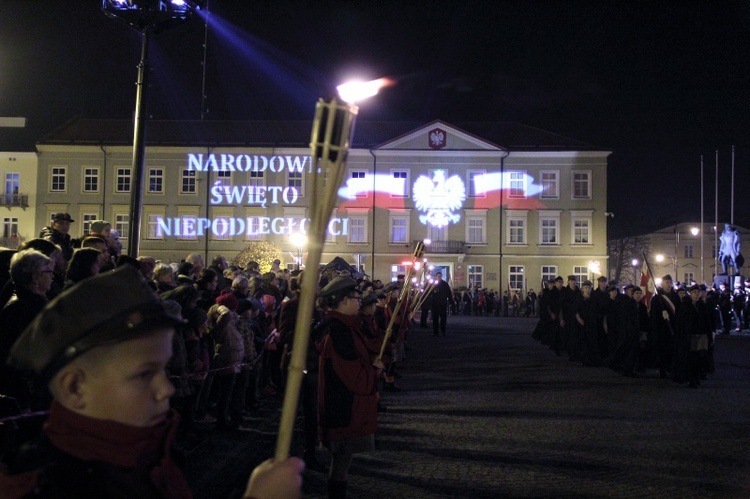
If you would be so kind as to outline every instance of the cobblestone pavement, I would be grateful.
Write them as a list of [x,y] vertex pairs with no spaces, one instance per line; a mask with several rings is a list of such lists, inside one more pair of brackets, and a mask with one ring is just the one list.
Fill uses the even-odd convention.
[[[696,390],[659,378],[655,370],[639,378],[627,378],[604,368],[583,368],[530,339],[536,319],[480,317],[450,317],[447,336],[433,337],[430,329],[416,329],[410,333],[399,393],[386,392],[381,397],[388,411],[380,414],[376,452],[356,456],[349,476],[349,498],[639,497],[674,498],[700,497],[741,498],[750,496],[750,336],[719,336],[716,346],[717,371]],[[191,479],[198,498],[229,497],[240,494],[251,467],[273,453],[279,400],[266,400],[256,433],[213,434],[191,453]],[[306,470],[304,491],[309,498],[327,497],[325,472]]]

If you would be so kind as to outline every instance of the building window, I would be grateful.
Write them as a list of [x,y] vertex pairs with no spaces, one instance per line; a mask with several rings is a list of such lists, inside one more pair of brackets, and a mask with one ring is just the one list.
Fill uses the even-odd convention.
[[265,185],[264,172],[262,171],[250,171],[249,185],[253,187],[260,187]]
[[393,243],[408,243],[409,233],[409,217],[401,215],[397,216],[392,215],[390,219],[390,235],[391,233],[390,242]]
[[392,197],[408,197],[409,189],[409,172],[406,170],[392,170],[391,172],[394,184],[394,187],[391,192]]
[[509,196],[511,198],[524,198],[526,195],[526,172],[509,172],[510,185]]
[[694,273],[690,272],[685,272],[683,277],[684,277],[682,282],[685,284],[689,284],[696,281],[695,280]]
[[575,219],[573,221],[573,235],[574,239],[573,240],[574,244],[590,244],[590,235],[589,220]]
[[51,192],[66,192],[66,167],[52,167],[51,172],[50,181],[51,179],[50,188]]
[[163,193],[163,168],[148,168],[148,193]]
[[302,197],[303,195],[303,176],[302,172],[298,171],[287,171],[287,186],[291,188],[295,188],[299,196]]
[[391,282],[393,282],[397,281],[397,277],[402,274],[405,275],[406,273],[406,266],[402,265],[392,265],[391,268]]
[[363,170],[352,170],[350,173],[350,181],[355,188],[356,196],[362,198],[368,196],[368,186],[364,184],[367,182],[367,172]]
[[18,232],[18,217],[5,217],[3,220],[3,238],[7,240],[12,237],[17,236]]
[[223,216],[217,216],[212,223],[211,239],[214,240],[225,241],[232,240],[231,225],[231,217]]
[[162,218],[162,215],[153,214],[149,214],[147,218],[147,239],[163,239],[163,234],[159,227],[158,220],[160,218]]
[[542,190],[541,197],[547,199],[559,199],[559,171],[541,171],[541,178]]
[[184,169],[181,176],[181,187],[180,192],[183,194],[192,194],[196,193],[196,171],[192,170]]
[[129,214],[115,214],[114,227],[120,234],[120,239],[127,239],[129,231]]
[[98,213],[84,213],[82,216],[83,221],[82,224],[82,235],[87,235],[90,233],[91,223],[94,221],[99,219]]
[[574,171],[572,179],[573,183],[572,190],[574,199],[591,199],[591,178],[590,172]]
[[557,219],[540,219],[541,235],[541,239],[540,237],[541,244],[558,244],[558,239],[557,234],[558,228],[557,223]]
[[553,265],[544,265],[541,269],[542,282],[545,283],[552,281],[556,278],[558,273],[557,266]]
[[685,245],[684,250],[684,258],[693,258],[694,247],[690,244],[691,245]]
[[248,217],[247,237],[247,240],[252,240],[257,241],[264,240],[265,236],[261,231],[261,217],[257,215],[252,215]]
[[427,234],[427,238],[433,242],[440,241],[448,241],[447,232],[448,227],[446,226],[442,227],[428,226]]
[[473,244],[486,244],[486,232],[485,227],[486,217],[467,217],[467,242]]
[[366,217],[358,216],[354,217],[349,217],[349,232],[348,243],[367,243]]
[[579,286],[585,281],[588,280],[588,266],[573,266],[573,275],[575,275]]
[[522,219],[509,219],[509,244],[525,244],[525,221]]
[[83,182],[83,192],[98,192],[99,188],[99,168],[95,167],[84,167]]
[[509,276],[508,278],[511,289],[515,290],[519,290],[524,288],[524,266],[520,265],[510,265],[509,268]]
[[484,197],[487,186],[482,184],[486,179],[483,177],[487,174],[485,170],[468,170],[467,175],[468,197]]
[[479,265],[468,265],[468,287],[471,289],[479,288],[483,288],[483,266]]
[[116,192],[121,193],[125,193],[130,192],[131,188],[131,168],[117,168],[116,173]]

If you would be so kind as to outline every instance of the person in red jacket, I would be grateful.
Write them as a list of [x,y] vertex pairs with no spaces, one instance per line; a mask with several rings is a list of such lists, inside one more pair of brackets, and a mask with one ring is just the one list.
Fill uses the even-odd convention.
[[319,430],[321,441],[331,452],[328,486],[329,498],[346,498],[347,475],[354,453],[374,451],[374,436],[377,426],[377,385],[383,366],[379,360],[373,366],[364,338],[362,318],[359,314],[361,294],[356,281],[348,277],[338,276],[320,291],[320,295],[327,309],[325,331],[318,343],[320,351],[319,364],[318,408]]

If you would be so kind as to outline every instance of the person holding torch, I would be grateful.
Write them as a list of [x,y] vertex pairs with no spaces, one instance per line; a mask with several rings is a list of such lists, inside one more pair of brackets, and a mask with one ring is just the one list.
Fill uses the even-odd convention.
[[320,295],[327,309],[326,329],[318,343],[320,354],[319,361],[318,416],[321,442],[331,451],[331,458],[328,483],[329,498],[346,498],[347,475],[354,453],[374,451],[374,436],[377,426],[377,385],[384,366],[379,359],[373,365],[364,338],[362,319],[359,314],[361,295],[355,279],[339,275],[321,290]]

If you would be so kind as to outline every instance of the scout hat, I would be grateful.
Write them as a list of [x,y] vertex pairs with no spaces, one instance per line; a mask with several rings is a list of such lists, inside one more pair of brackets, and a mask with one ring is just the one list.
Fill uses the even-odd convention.
[[74,222],[74,221],[68,213],[55,213],[52,218],[53,221],[65,221]]
[[164,302],[156,296],[137,270],[127,265],[113,271],[97,275],[70,288],[50,302],[21,335],[14,345],[7,360],[8,364],[20,369],[33,371],[48,380],[73,359],[95,347],[114,344],[141,336],[161,327],[183,325],[185,321],[180,314],[170,310]]
[[352,292],[360,293],[359,289],[355,280],[349,277],[343,276],[338,276],[329,282],[320,292],[320,296],[323,297],[336,296],[336,297],[348,294]]

